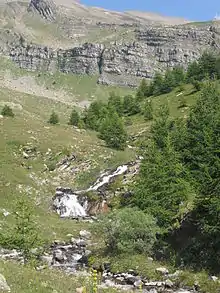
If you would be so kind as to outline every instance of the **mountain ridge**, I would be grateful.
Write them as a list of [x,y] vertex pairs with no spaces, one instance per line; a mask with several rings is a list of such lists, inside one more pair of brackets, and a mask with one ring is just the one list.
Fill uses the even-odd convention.
[[3,23],[0,33],[0,50],[3,55],[8,56],[22,68],[26,68],[30,70],[40,70],[59,71],[74,74],[82,74],[97,75],[99,83],[110,85],[136,86],[142,78],[151,79],[156,71],[163,72],[175,66],[187,66],[188,63],[198,59],[205,50],[217,50],[220,45],[220,33],[218,21],[198,26],[192,23],[173,25],[159,21],[156,14],[148,14],[148,18],[141,17],[144,12],[138,16],[130,15],[125,13],[110,11],[101,8],[87,7],[74,1],[71,7],[69,0],[60,5],[60,1],[44,0],[35,0],[27,1],[22,1],[1,1],[2,5],[0,10]]

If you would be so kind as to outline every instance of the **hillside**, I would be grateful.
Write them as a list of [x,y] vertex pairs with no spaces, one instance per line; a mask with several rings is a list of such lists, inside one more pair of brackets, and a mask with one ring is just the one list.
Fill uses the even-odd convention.
[[111,292],[176,293],[220,293],[219,268],[220,261],[219,246],[219,127],[220,115],[219,84],[220,76],[218,51],[219,47],[219,26],[218,22],[190,23],[183,19],[167,17],[145,12],[129,11],[121,13],[94,7],[87,7],[72,0],[54,0],[8,1],[0,0],[0,191],[0,292],[25,293]]

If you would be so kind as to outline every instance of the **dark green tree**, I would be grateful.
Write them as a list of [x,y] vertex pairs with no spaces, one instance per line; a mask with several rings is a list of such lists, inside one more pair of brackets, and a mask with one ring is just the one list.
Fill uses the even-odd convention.
[[74,109],[73,109],[70,116],[69,123],[68,123],[69,125],[78,126],[80,121],[80,116],[78,112],[79,111],[77,111]]
[[51,114],[50,119],[49,117],[48,123],[53,124],[54,125],[59,123],[59,119],[58,114],[53,111]]
[[166,144],[162,150],[158,148],[158,147],[155,143],[149,144],[146,150],[144,159],[142,163],[138,179],[135,187],[134,194],[131,200],[133,204],[148,213],[152,214],[157,219],[158,225],[166,231],[170,229],[182,218],[187,211],[186,204],[189,197],[192,196],[193,191],[190,184],[186,179],[188,175],[186,170],[181,163],[179,155],[173,148],[170,138],[166,136]]
[[182,256],[185,261],[196,267],[203,267],[219,272],[220,253],[219,249],[220,241],[220,200],[220,153],[219,149],[220,141],[220,94],[215,83],[207,81],[204,86],[200,96],[192,109],[186,124],[184,137],[181,142],[178,138],[175,143],[178,142],[178,150],[182,158],[181,160],[191,173],[192,181],[197,190],[197,196],[194,202],[194,209],[191,216],[193,222],[189,225],[196,227],[196,233],[182,252]]
[[107,118],[104,118],[102,122],[99,130],[101,139],[105,140],[107,146],[116,149],[123,150],[126,146],[127,134],[124,127],[122,120],[118,115],[117,112],[111,111],[110,111],[106,117]]
[[150,85],[147,84],[146,79],[143,79],[140,84],[137,90],[136,97],[137,100],[140,101],[141,101],[146,97],[150,96],[153,93],[150,93]]
[[167,70],[165,74],[161,89],[161,93],[168,93],[172,91],[172,90],[176,85],[175,79],[174,76],[173,71],[169,70]]
[[160,95],[163,91],[163,83],[164,79],[161,73],[157,72],[156,72],[153,78],[152,83],[153,95]]
[[89,108],[84,111],[83,118],[84,122],[86,127],[91,129],[94,130],[98,131],[102,120],[106,115],[108,113],[107,106],[103,103],[100,101],[95,101],[90,104]]
[[192,82],[194,80],[200,80],[202,79],[201,74],[201,69],[199,63],[196,61],[193,62],[188,65],[186,77],[187,82]]
[[172,71],[174,81],[174,85],[175,87],[180,86],[185,83],[185,73],[183,68],[179,66],[175,67],[174,67]]
[[33,216],[33,210],[32,206],[30,202],[26,197],[22,196],[21,198],[17,199],[15,207],[15,211],[13,212],[14,222],[14,226],[6,227],[0,233],[0,246],[10,249],[16,249],[22,252],[25,262],[29,261],[31,258],[37,256],[33,254],[32,249],[37,248],[42,244],[42,240],[38,229]]
[[12,108],[11,108],[7,105],[5,105],[2,110],[1,113],[1,115],[10,117],[14,117],[14,114]]
[[129,116],[134,115],[140,112],[141,111],[139,102],[138,102],[136,98],[131,95],[126,95],[125,97],[124,95],[123,106],[123,110],[124,114]]
[[200,58],[198,63],[200,67],[200,74],[201,78],[205,78],[206,76],[209,78],[214,79],[217,74],[216,67],[217,60],[215,56],[211,53],[207,52],[204,52]]
[[114,93],[115,92],[111,92],[108,100],[108,106],[110,107],[114,107],[119,116],[122,116],[123,112],[123,105],[122,98]]
[[169,109],[167,104],[165,104],[165,105],[161,107],[153,124],[151,127],[151,129],[152,137],[155,143],[158,147],[159,148],[163,149],[165,147],[166,143],[166,139],[169,133],[171,126],[171,121],[169,117]]
[[153,110],[152,101],[151,99],[147,99],[144,104],[143,114],[145,119],[145,120],[149,121],[147,120],[152,120],[153,118]]

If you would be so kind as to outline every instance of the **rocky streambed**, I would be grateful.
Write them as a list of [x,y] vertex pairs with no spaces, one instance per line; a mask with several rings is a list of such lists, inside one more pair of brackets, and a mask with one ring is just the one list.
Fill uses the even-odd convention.
[[[77,190],[75,191],[70,188],[66,187],[59,187],[56,189],[56,193],[53,199],[53,207],[59,215],[63,218],[84,219],[84,220],[88,219],[93,220],[95,215],[106,212],[110,209],[109,208],[107,202],[108,196],[105,191],[109,184],[111,184],[117,177],[122,176],[122,185],[124,185],[134,176],[138,173],[139,168],[141,160],[139,158],[137,161],[122,165],[118,167],[114,170],[109,170],[104,172],[100,174],[96,181],[86,190]],[[95,199],[91,200],[91,193],[96,194]]]
[[[138,275],[133,269],[126,272],[121,272],[113,273],[111,270],[111,263],[104,263],[99,267],[92,267],[98,271],[100,277],[98,283],[98,288],[103,289],[111,287],[123,291],[139,291],[141,287],[141,292],[156,293],[162,292],[165,293],[186,293],[197,292],[196,287],[180,289],[178,287],[178,278],[180,273],[178,270],[173,274],[169,274],[169,271],[165,268],[161,267],[156,269],[159,276],[159,280],[152,280],[149,278]],[[68,242],[56,240],[52,243],[47,252],[40,256],[43,265],[37,267],[36,269],[41,271],[48,267],[55,269],[61,270],[68,274],[78,277],[84,277],[91,281],[91,271],[89,267],[89,257],[91,253],[90,247],[94,245],[91,240],[91,233],[85,230],[81,230],[78,238],[74,238],[69,235],[71,238]],[[0,249],[0,258],[6,260],[15,260],[23,263],[24,261],[22,255],[18,251],[14,250]],[[34,248],[33,253],[37,252]]]

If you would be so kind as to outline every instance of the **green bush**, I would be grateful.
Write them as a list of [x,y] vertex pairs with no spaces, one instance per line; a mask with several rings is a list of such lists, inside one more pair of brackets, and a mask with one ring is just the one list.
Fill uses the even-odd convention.
[[1,113],[1,115],[9,117],[14,117],[14,114],[11,108],[7,105],[5,105],[2,110]]
[[80,117],[78,112],[74,109],[73,109],[70,116],[69,122],[68,124],[70,125],[77,126],[79,125]]
[[152,120],[153,118],[153,110],[152,101],[153,100],[149,99],[145,101],[143,113],[145,120]]
[[22,252],[25,262],[29,261],[35,257],[36,257],[36,253],[33,253],[32,248],[38,248],[42,243],[37,226],[33,218],[33,210],[31,205],[26,197],[23,196],[17,200],[15,207],[15,211],[13,212],[13,216],[15,224],[11,228],[11,226],[3,228],[0,232],[0,246],[9,249],[16,249]]
[[114,254],[120,253],[144,253],[148,254],[151,253],[154,244],[156,240],[156,233],[158,232],[158,228],[155,220],[152,216],[148,215],[143,212],[136,209],[128,208],[123,209],[112,212],[106,216],[102,217],[95,227],[96,231],[103,235],[105,240],[107,251]]
[[54,125],[59,123],[59,119],[58,114],[53,111],[51,114],[50,119],[49,117],[48,123],[53,124]]
[[108,147],[120,150],[124,150],[126,146],[127,134],[125,129],[123,123],[122,119],[119,117],[117,113],[113,111],[114,112],[109,112],[107,116],[103,121],[101,125],[99,130],[100,134],[99,137],[104,140],[105,140],[106,144]]

